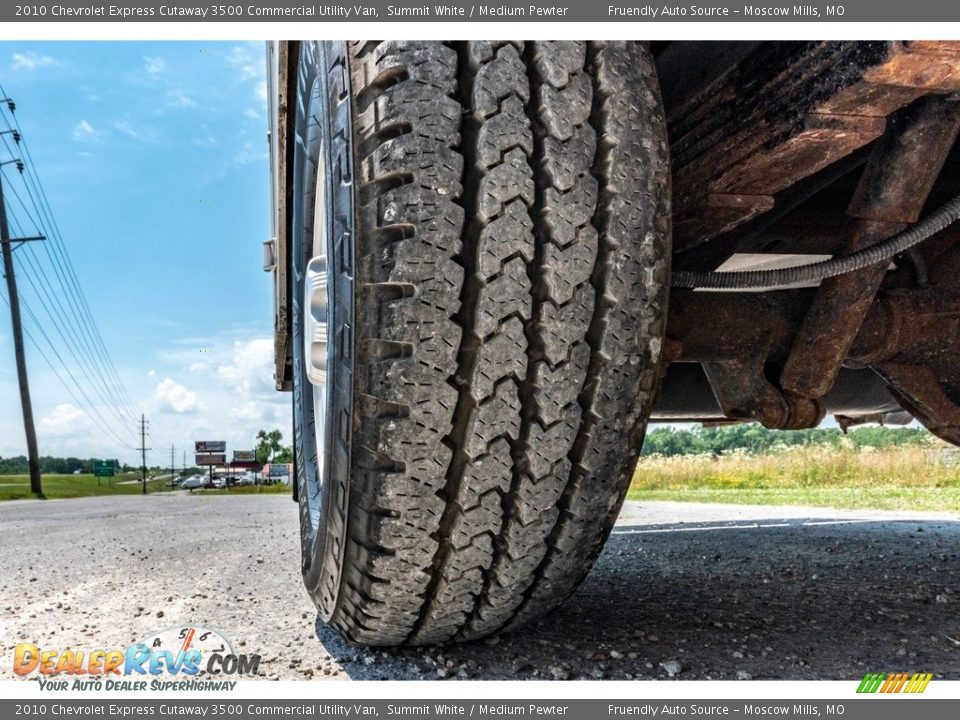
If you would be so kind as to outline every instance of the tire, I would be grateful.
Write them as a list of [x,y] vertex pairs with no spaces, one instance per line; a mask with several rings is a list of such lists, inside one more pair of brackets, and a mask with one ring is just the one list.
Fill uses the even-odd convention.
[[[604,544],[630,482],[657,383],[668,288],[670,189],[664,118],[649,48],[641,43],[391,42],[301,44],[293,223],[294,425],[305,583],[323,618],[350,640],[370,645],[429,644],[478,638],[520,625],[562,603],[585,576]],[[313,397],[304,342],[305,268],[314,247],[315,222],[327,256],[326,314],[330,335],[326,397]],[[316,207],[315,183],[325,191]]]

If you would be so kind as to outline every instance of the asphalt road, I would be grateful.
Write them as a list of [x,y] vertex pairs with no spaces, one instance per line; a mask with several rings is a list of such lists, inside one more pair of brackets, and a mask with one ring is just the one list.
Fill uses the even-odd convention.
[[[960,516],[663,503],[628,504],[591,576],[563,608],[527,629],[495,640],[445,648],[375,651],[348,645],[320,623],[300,583],[296,508],[286,495],[200,496],[180,493],[38,502],[0,502],[0,637],[6,659],[20,641],[61,649],[122,647],[161,629],[180,624],[201,624],[232,637],[239,651],[262,654],[261,671],[266,678],[359,679],[615,679],[652,678],[859,679],[867,671],[929,671],[950,679],[960,679]],[[0,677],[13,677],[10,661],[0,662]]]

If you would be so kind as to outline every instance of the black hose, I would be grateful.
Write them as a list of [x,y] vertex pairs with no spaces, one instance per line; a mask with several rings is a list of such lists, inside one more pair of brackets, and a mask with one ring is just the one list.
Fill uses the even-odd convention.
[[676,288],[739,289],[774,288],[792,284],[813,282],[863,269],[887,260],[919,244],[960,219],[960,196],[957,196],[913,226],[881,242],[845,256],[784,268],[767,270],[694,272],[680,271],[672,273],[671,285]]

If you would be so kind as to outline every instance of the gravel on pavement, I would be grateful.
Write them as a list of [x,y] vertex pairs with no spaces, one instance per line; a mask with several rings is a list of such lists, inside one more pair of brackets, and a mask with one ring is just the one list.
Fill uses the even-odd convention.
[[[860,679],[865,672],[923,670],[947,679],[960,679],[960,515],[673,503],[627,503],[601,557],[577,593],[556,612],[514,633],[470,644],[410,649],[370,649],[349,644],[320,622],[301,584],[296,505],[283,495],[216,496],[176,493],[0,503],[0,633],[4,656],[11,659],[15,645],[24,641],[55,649],[123,647],[164,628],[187,624],[215,629],[232,639],[238,652],[261,654],[261,676],[270,679]],[[14,677],[11,662],[0,664],[0,677]]]

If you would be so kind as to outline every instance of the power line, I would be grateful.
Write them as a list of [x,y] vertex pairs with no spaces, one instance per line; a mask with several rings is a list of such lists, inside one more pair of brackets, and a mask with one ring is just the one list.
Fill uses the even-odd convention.
[[[0,129],[3,146],[13,157],[22,149],[25,162],[17,161],[21,181],[27,200],[18,192],[13,182],[9,183],[10,192],[30,224],[51,241],[43,244],[50,270],[45,269],[40,255],[28,247],[22,254],[21,269],[37,300],[53,327],[52,331],[75,362],[75,366],[88,382],[87,388],[99,399],[101,405],[120,422],[121,427],[130,427],[137,412],[108,352],[81,287],[34,163],[12,104],[8,103],[10,119],[0,106],[0,117],[7,130]],[[96,426],[112,441],[125,448],[131,447],[114,428],[79,382],[36,314],[17,291],[16,296],[74,386],[67,381],[33,335],[27,329],[27,336],[60,382]],[[11,212],[11,222],[22,235],[24,227]],[[78,397],[73,387],[86,399],[86,407]],[[13,139],[16,149],[9,146],[8,135]],[[53,277],[59,286],[59,292],[54,288]],[[0,97],[7,95],[0,85]],[[0,183],[4,179],[0,170]]]
[[[19,303],[11,245],[15,240],[10,237],[5,205],[2,179],[0,179],[0,249],[2,253],[4,272],[6,277],[7,289],[10,300],[8,304],[11,312],[11,320],[20,395],[28,455],[28,463],[31,492],[38,497],[42,496],[42,488],[39,463],[39,457],[30,396],[25,358]],[[18,166],[22,167],[19,160],[7,162],[17,162]]]
[[[57,359],[76,386],[78,390],[84,398],[90,409],[107,428],[97,425],[115,440],[125,447],[130,448],[129,443],[123,441],[121,436],[111,424],[110,420],[101,415],[96,403],[85,392],[83,384],[79,383],[73,373],[63,359],[56,347],[40,324],[36,321],[36,317],[29,305],[24,302],[24,308],[29,316],[33,319],[41,335],[47,343]],[[81,410],[83,409],[81,402]]]
[[[40,258],[36,257],[31,246],[23,259],[30,265],[30,269],[24,266],[24,271],[27,275],[31,269],[36,275],[29,275],[28,278],[38,297],[44,300],[43,306],[47,314],[57,327],[65,344],[69,346],[78,363],[82,365],[84,361],[79,358],[73,350],[74,346],[85,358],[96,375],[110,400],[104,404],[115,405],[128,416],[122,419],[122,423],[134,422],[135,411],[124,403],[115,390],[111,390],[112,382],[108,381],[97,365],[86,337],[78,326],[70,322],[63,301],[54,290],[48,278],[48,273],[44,272],[40,266]],[[17,192],[12,191],[29,217],[29,211]],[[76,313],[72,303],[66,302],[76,317]],[[20,225],[12,214],[8,212],[13,223]],[[84,366],[84,374],[95,384]],[[37,287],[38,282],[44,286],[43,293]],[[56,309],[51,308],[51,299]],[[58,316],[63,319],[63,324],[58,320]]]
[[[97,386],[97,381],[92,377],[87,365],[81,360],[74,345],[67,338],[65,327],[69,329],[69,322],[59,320],[56,313],[51,311],[49,306],[41,302],[49,317],[63,342],[62,346],[66,348],[76,361],[78,367],[90,384],[90,388],[100,399],[102,404],[112,410],[118,419],[121,426],[126,426],[130,421],[129,417],[125,417],[115,408],[116,396],[109,393],[109,384],[100,373],[98,377],[100,386],[107,390],[106,394],[101,393]],[[41,270],[34,268],[32,273],[33,260],[26,254],[21,257],[28,262],[21,265],[24,276],[38,298],[43,299],[44,295],[37,286],[34,273],[35,271],[40,278],[44,277]],[[48,337],[35,313],[30,312],[31,317],[43,334]],[[53,342],[48,340],[49,344],[54,347]]]
[[[110,407],[122,425],[126,425],[130,420],[129,416],[125,417],[121,411],[116,407],[116,395],[110,392],[109,383],[98,370],[79,356],[83,353],[71,339],[75,341],[76,337],[75,333],[69,332],[70,324],[67,319],[60,319],[59,315],[50,306],[42,301],[48,297],[37,284],[45,284],[49,290],[49,285],[43,282],[43,271],[37,267],[29,254],[23,254],[22,259],[26,262],[20,264],[24,276],[37,298],[41,299],[41,304],[67,350],[76,362],[77,366],[89,382],[91,390],[99,396],[105,406]],[[39,326],[40,322],[34,313],[34,320]]]
[[[135,406],[121,380],[94,320],[88,302],[82,290],[58,225],[54,216],[45,190],[39,178],[33,158],[17,117],[11,111],[12,125],[4,112],[0,112],[7,127],[19,133],[27,171],[24,184],[37,212],[37,222],[54,241],[44,246],[62,287],[72,300],[68,305],[76,311],[74,315],[89,337],[99,365],[115,385],[127,413],[135,414]],[[0,95],[6,94],[1,84]]]
[[[67,318],[66,306],[76,322],[76,331],[82,339],[79,343],[91,359],[93,366],[110,375],[109,358],[104,358],[104,352],[96,341],[98,336],[91,316],[82,312],[82,305],[85,301],[78,286],[70,281],[70,274],[72,267],[65,267],[59,252],[63,240],[56,234],[60,231],[50,232],[52,219],[48,209],[40,203],[31,187],[33,176],[28,174],[23,184],[39,217],[47,216],[47,223],[35,219],[18,193],[14,190],[15,197],[36,226],[43,229],[46,235],[54,237],[53,252],[50,244],[45,244],[44,248],[54,274],[64,292],[64,300],[50,288],[51,296],[58,305],[61,313]],[[134,421],[137,411],[127,396],[118,376],[114,373],[110,383],[115,383],[121,398],[121,406],[128,415],[128,422]],[[26,150],[26,144],[21,135],[21,141]],[[9,120],[4,119],[9,128]],[[49,273],[41,273],[45,278]]]
[[[26,382],[26,369],[19,309],[22,301],[24,309],[34,322],[44,338],[89,404],[91,409],[107,427],[95,423],[107,435],[120,442],[121,446],[126,446],[116,433],[111,430],[107,422],[78,382],[32,310],[22,297],[16,286],[12,253],[12,244],[19,241],[21,245],[29,239],[45,239],[41,237],[27,238],[23,236],[23,230],[16,218],[12,219],[21,237],[11,238],[9,232],[7,207],[3,201],[4,195],[3,175],[0,171],[0,238],[3,242],[4,265],[8,283],[7,295],[17,300],[14,303],[3,296],[4,303],[10,308],[14,326],[14,338],[24,415],[24,424],[27,435],[28,452],[31,458],[31,484],[34,492],[40,495],[39,482],[39,467],[37,462],[35,433],[33,429],[32,410]],[[26,329],[26,335],[37,348],[60,381],[79,403],[78,399],[30,332]],[[8,160],[1,164],[17,163],[20,167],[19,160]],[[27,275],[31,285],[35,285],[32,277]]]
[[[57,368],[44,351],[40,344],[32,334],[28,328],[24,328],[24,333],[64,387],[70,394],[79,407],[104,434],[110,436],[109,439],[125,449],[135,449],[130,445],[121,439],[109,425],[83,390],[83,386],[78,382],[67,364],[63,360],[55,346],[40,325],[36,323],[37,328],[44,338],[54,354],[60,362],[62,368],[70,377],[75,387],[80,391],[89,407],[90,412],[84,406],[84,401],[78,397],[69,383],[63,379]],[[23,307],[28,316],[36,320],[35,316],[29,306],[24,303]],[[9,300],[1,293],[0,298],[9,308]]]
[[[108,405],[123,425],[134,421],[129,411],[124,408],[116,392],[112,391],[110,382],[97,367],[90,364],[88,359],[84,360],[78,355],[83,353],[75,343],[69,342],[67,338],[68,333],[75,340],[77,331],[70,332],[70,323],[66,318],[60,319],[57,312],[48,305],[44,305],[44,310],[77,363],[78,366],[90,382],[94,391],[104,400],[104,404]],[[25,263],[21,265],[28,283],[38,298],[45,297],[37,283],[49,285],[42,280],[44,276],[41,269],[37,267],[29,254],[24,254]]]

